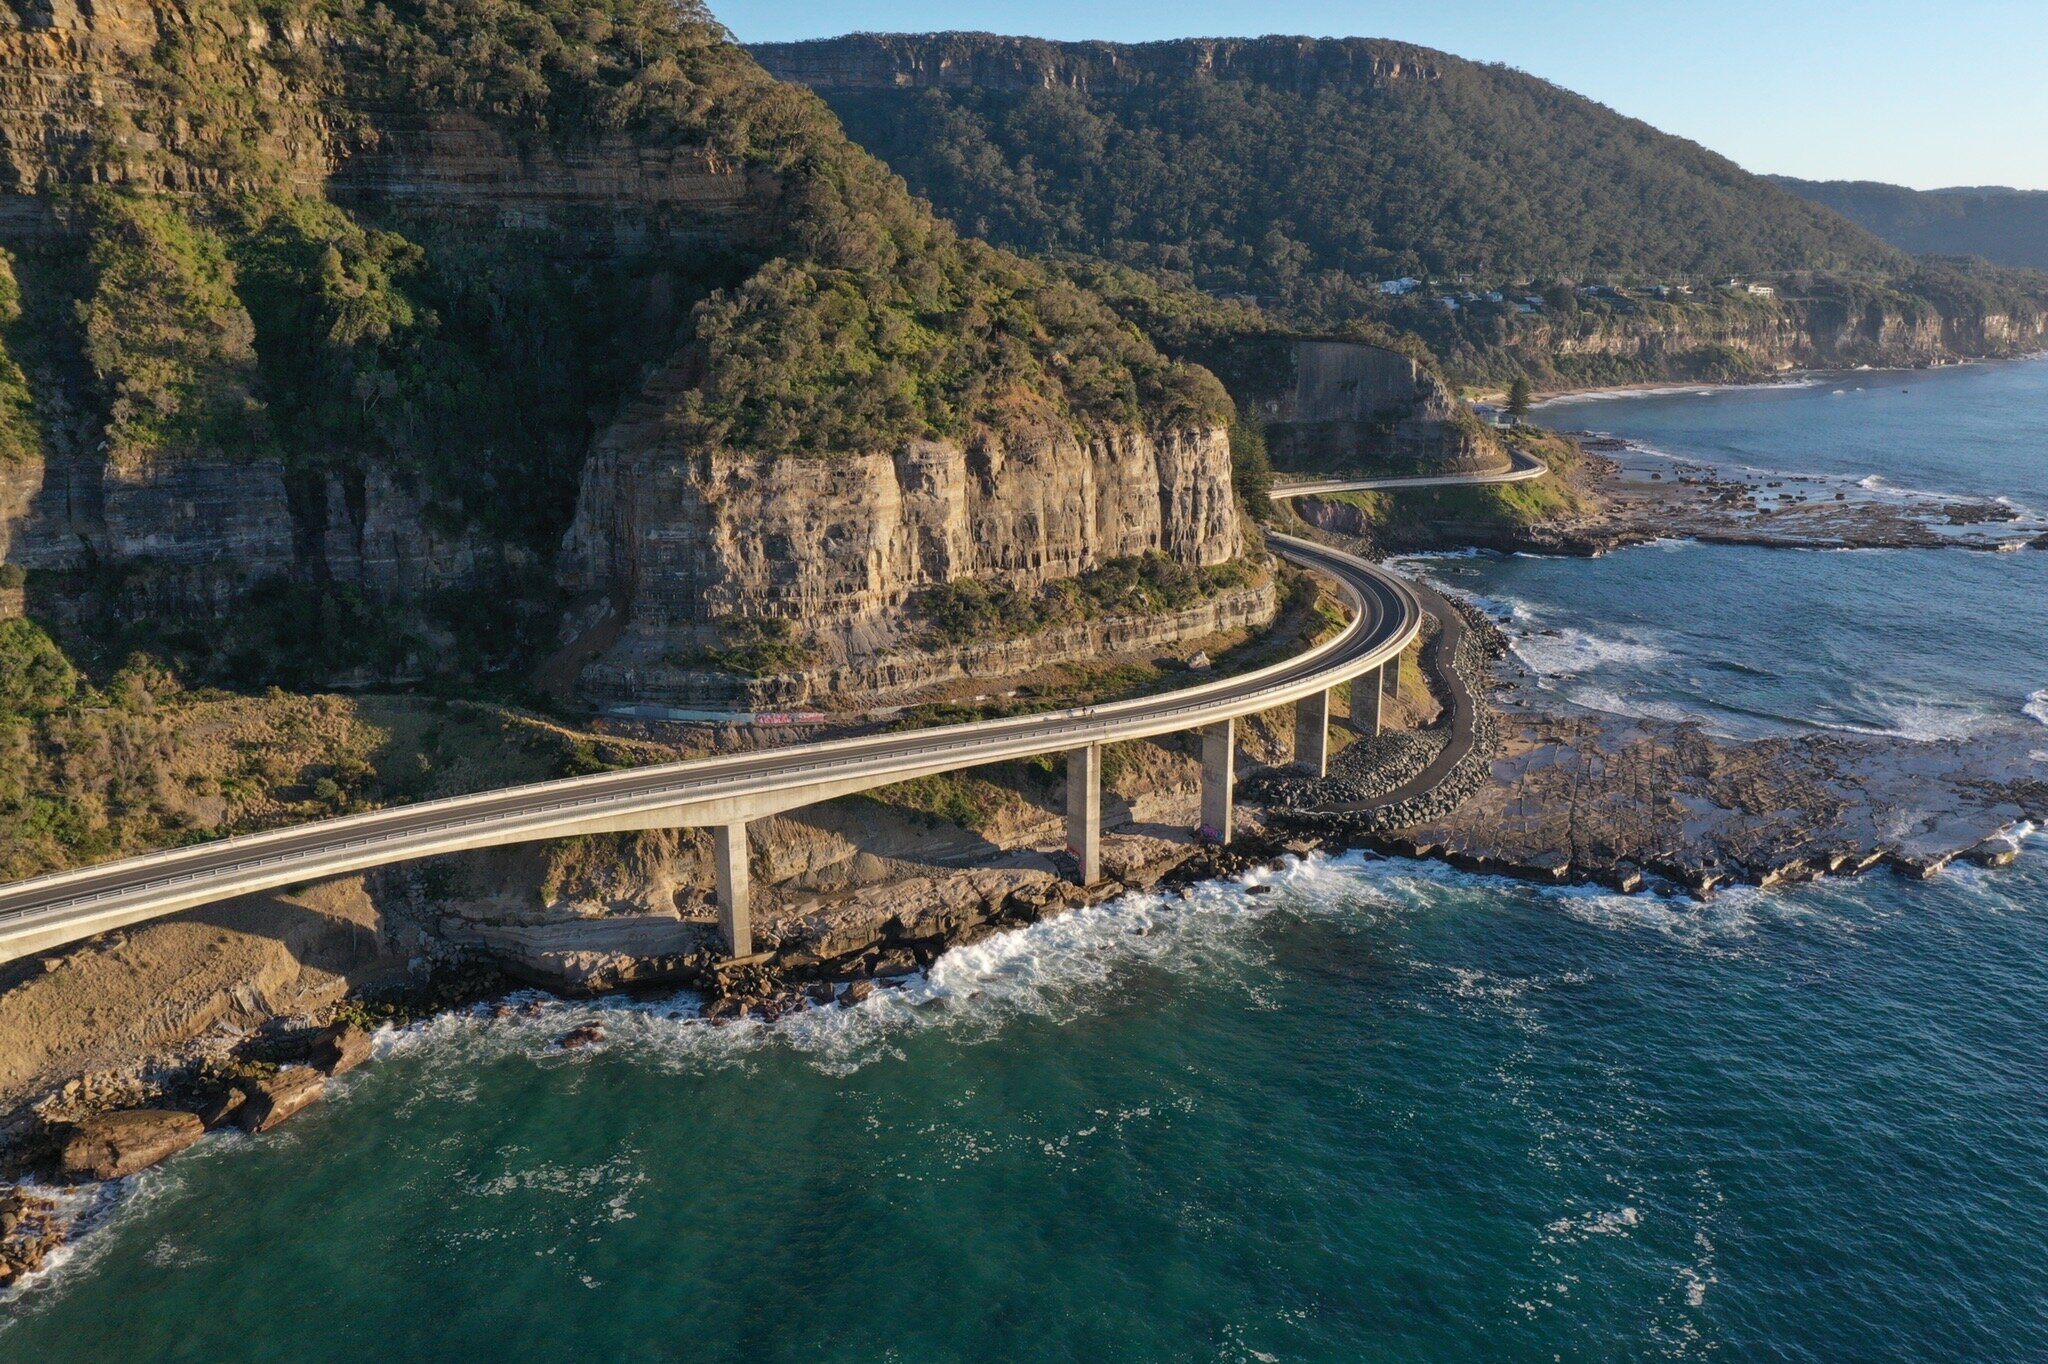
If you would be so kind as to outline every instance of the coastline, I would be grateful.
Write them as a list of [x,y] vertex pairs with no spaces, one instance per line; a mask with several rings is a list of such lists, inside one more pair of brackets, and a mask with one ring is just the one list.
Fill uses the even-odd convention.
[[[2048,359],[2048,350],[2014,355],[1958,356],[1929,364],[1906,366],[1819,367],[1786,369],[1747,380],[1686,382],[1673,380],[1656,380],[1614,385],[1593,385],[1544,390],[1533,398],[1530,410],[1539,411],[1547,406],[1575,400],[1640,397],[1809,386],[1842,376],[1861,375],[1914,374]],[[1479,400],[1504,401],[1506,390],[1497,390]]]
[[[1241,883],[1254,895],[1261,876],[1294,860],[1362,851],[1547,886],[1590,886],[1694,905],[1733,885],[1768,887],[1887,869],[1911,879],[1933,876],[1958,858],[1996,867],[2015,861],[2034,824],[2048,822],[2048,784],[2007,785],[1916,841],[1846,838],[1841,821],[1794,819],[1785,839],[1757,840],[1731,822],[1658,854],[1614,836],[1628,820],[1616,820],[1583,850],[1573,820],[1601,790],[1554,774],[1610,762],[1624,770],[1642,754],[1673,750],[1698,755],[1691,796],[1717,801],[1723,775],[1778,793],[1763,803],[1802,813],[1799,789],[1906,750],[1898,743],[1759,744],[1712,739],[1693,725],[1591,713],[1515,686],[1508,639],[1476,606],[1452,596],[1475,647],[1426,650],[1426,685],[1444,702],[1442,728],[1456,730],[1462,694],[1474,742],[1393,812],[1371,802],[1393,793],[1341,789],[1385,754],[1362,742],[1339,754],[1322,798],[1299,779],[1263,777],[1247,789],[1267,796],[1253,829],[1228,847],[1152,840],[1148,857],[1124,864],[1117,877],[1087,888],[995,871],[935,873],[910,895],[898,884],[880,889],[876,937],[837,954],[830,934],[723,969],[710,953],[660,963],[661,971],[592,993],[669,1010],[668,1017],[713,1028],[770,1024],[820,1009],[857,1009],[880,992],[916,991],[945,953],[1132,896],[1173,895]],[[115,1083],[74,1082],[35,1119],[0,1134],[0,1250],[0,1290],[61,1260],[66,1239],[103,1223],[81,1212],[123,1197],[123,1183],[73,1185],[53,1200],[46,1183],[5,1184],[32,1173],[45,1181],[71,1124],[96,1112],[144,1109],[201,1116],[208,1132],[234,1124],[237,1110],[278,1077],[314,1069],[341,1027],[349,1048],[386,1050],[392,1037],[443,1018],[544,1019],[553,1016],[518,979],[474,963],[443,966],[401,992],[352,998],[318,1015],[285,1020],[208,1054],[148,1057]],[[1721,523],[1730,543],[1837,549],[1792,524],[1754,532],[1754,509],[1730,504],[1731,482],[1698,479],[1629,484],[1641,503],[1570,527],[1542,527],[1511,552],[1586,554],[1673,535],[1673,502]],[[1508,840],[1487,827],[1509,803],[1556,817]],[[602,1022],[566,1028],[553,1044],[565,1052],[604,1045]],[[1596,455],[1588,476],[1617,493],[1620,469]],[[1633,777],[1608,784],[1627,815]],[[1440,750],[1403,775],[1403,790],[1431,769]],[[1876,548],[1923,547],[1911,538],[1876,541]],[[1686,537],[1717,542],[1712,529]]]

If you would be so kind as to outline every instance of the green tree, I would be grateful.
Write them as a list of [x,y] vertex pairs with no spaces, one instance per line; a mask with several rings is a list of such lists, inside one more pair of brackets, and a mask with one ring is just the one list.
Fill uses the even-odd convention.
[[1266,520],[1271,514],[1270,492],[1273,472],[1263,428],[1255,415],[1247,415],[1241,411],[1232,421],[1229,429],[1232,457],[1233,485],[1253,519]]
[[1533,397],[1533,387],[1526,376],[1519,376],[1512,381],[1507,400],[1507,412],[1518,422],[1526,419],[1530,411]]

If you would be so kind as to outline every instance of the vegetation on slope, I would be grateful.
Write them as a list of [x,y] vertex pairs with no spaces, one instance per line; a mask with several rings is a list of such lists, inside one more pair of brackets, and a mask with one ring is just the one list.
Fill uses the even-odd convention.
[[1343,503],[1360,513],[1357,530],[1385,549],[1438,548],[1453,544],[1486,543],[1493,532],[1519,532],[1570,521],[1594,509],[1577,474],[1585,456],[1569,438],[1525,427],[1516,437],[1516,445],[1543,460],[1554,476],[1515,483],[1318,495],[1320,500]]
[[665,749],[582,734],[493,706],[410,698],[187,691],[170,672],[145,655],[134,656],[99,688],[86,681],[47,634],[28,620],[0,621],[0,880],[364,808],[422,800],[671,756]]
[[42,438],[34,414],[34,400],[26,379],[12,352],[17,347],[23,311],[19,286],[14,274],[12,256],[0,249],[0,468],[32,461],[41,455]]
[[1254,583],[1259,572],[1242,559],[1206,568],[1190,568],[1157,551],[1145,555],[1116,560],[1072,579],[1056,580],[1031,591],[962,578],[924,591],[917,604],[933,643],[958,644],[987,639],[1015,638],[1108,615],[1150,615],[1183,609],[1218,593]]
[[1998,188],[1921,191],[1877,182],[1807,181],[1784,177],[1769,177],[1782,188],[1839,213],[1902,249],[1917,254],[1958,257],[1974,256],[2005,266],[2048,270],[2048,191],[2021,191]]
[[1205,289],[1273,295],[1306,315],[1330,317],[1365,311],[1380,277],[1469,274],[1492,279],[1893,268],[1898,254],[1867,233],[1705,151],[1531,76],[1401,44],[1363,40],[1190,41],[1129,47],[950,34],[864,37],[758,49],[771,70],[821,60],[923,70],[1018,67],[1036,77],[1004,87],[821,87],[854,138],[878,154],[966,230],[1023,250],[1079,252],[1192,279]]

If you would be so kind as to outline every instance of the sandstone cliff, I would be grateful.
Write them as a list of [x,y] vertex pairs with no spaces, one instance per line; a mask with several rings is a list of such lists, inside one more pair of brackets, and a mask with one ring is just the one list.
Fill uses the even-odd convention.
[[[801,623],[802,679],[739,690],[760,698],[797,703],[828,689],[888,692],[999,663],[999,657],[921,648],[911,604],[927,588],[967,578],[1021,590],[1078,575],[1113,560],[1159,551],[1198,567],[1235,558],[1241,536],[1227,439],[1221,431],[1109,432],[1084,440],[1062,427],[987,435],[970,443],[918,441],[896,451],[823,460],[737,458],[678,447],[661,437],[659,405],[643,405],[598,442],[561,558],[563,581],[571,591],[609,594],[624,617],[623,637],[584,674],[587,693],[609,702],[639,697],[676,703],[733,697],[734,687],[708,673],[701,656],[727,642],[734,623],[772,617]],[[1032,665],[1110,646],[1107,637],[1086,633],[1025,646]],[[1150,644],[1219,627],[1206,619],[1171,622]]]
[[1303,471],[1337,471],[1356,467],[1402,472],[1486,472],[1508,468],[1506,450],[1493,434],[1468,418],[1443,382],[1412,358],[1381,347],[1346,341],[1303,340],[1290,343],[1292,383],[1258,403],[1275,467]]
[[1186,80],[1241,80],[1309,93],[1327,85],[1342,89],[1398,81],[1429,83],[1442,79],[1438,54],[1401,44],[1304,38],[1193,39],[1137,45],[1070,43],[973,33],[867,34],[832,41],[761,45],[752,50],[776,77],[827,91],[876,91],[917,87],[1015,92],[1061,88],[1085,91]]
[[1662,309],[1649,314],[1583,313],[1573,317],[1522,317],[1487,344],[1497,354],[1458,354],[1451,364],[1479,376],[1496,375],[1503,356],[1531,374],[1563,382],[1612,382],[1666,378],[1720,380],[1795,369],[1925,367],[1962,359],[2023,355],[2048,344],[2048,312],[1960,309],[1945,314],[1930,307],[1871,306],[1846,310],[1837,300],[1793,298],[1733,313],[1706,309]]

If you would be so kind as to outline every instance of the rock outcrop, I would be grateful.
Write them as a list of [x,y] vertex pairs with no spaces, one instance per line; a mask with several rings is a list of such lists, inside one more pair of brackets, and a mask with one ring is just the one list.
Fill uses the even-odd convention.
[[291,1066],[279,1070],[275,1075],[245,1085],[247,1099],[236,1112],[237,1119],[245,1130],[253,1134],[268,1132],[319,1100],[324,1093],[326,1077],[321,1071],[309,1066]]
[[[1507,333],[1502,349],[1533,374],[1624,374],[1642,377],[1713,381],[1805,368],[1911,368],[1950,363],[1959,358],[2011,356],[2038,349],[2048,340],[2048,312],[2019,314],[1958,308],[1945,316],[1929,306],[1877,306],[1849,311],[1834,299],[1793,297],[1756,307],[1743,316],[1729,317],[1703,311],[1697,316],[1603,315],[1521,317]],[[1728,372],[1731,361],[1747,369]]]
[[197,1142],[206,1130],[198,1116],[180,1111],[143,1109],[98,1114],[79,1121],[67,1138],[60,1157],[61,1172],[68,1179],[98,1181],[125,1178],[157,1164]]
[[[557,55],[517,70],[538,88],[510,98],[476,24],[382,11],[358,24],[321,4],[287,17],[163,0],[30,0],[0,16],[0,244],[20,259],[42,460],[0,469],[0,559],[77,577],[32,606],[60,623],[203,620],[232,614],[266,579],[354,589],[398,642],[338,678],[412,675],[418,640],[444,640],[452,592],[514,584],[520,629],[550,613],[545,560],[560,543],[564,585],[618,603],[625,633],[595,694],[615,697],[721,644],[726,621],[800,622],[820,675],[785,692],[948,674],[902,653],[905,605],[923,588],[969,577],[1024,589],[1152,551],[1194,568],[1233,559],[1241,544],[1220,389],[1210,394],[1075,288],[965,247],[857,149],[815,99],[771,81],[693,5],[648,7],[661,41],[625,40],[605,25],[568,37],[587,69]],[[720,327],[745,329],[754,308],[808,308],[809,268],[829,279],[913,282],[902,298],[871,287],[874,336],[830,318],[834,346],[881,348],[838,371],[773,330],[750,342],[700,328],[699,302],[725,300]],[[905,376],[849,441],[819,434],[839,395],[868,385],[884,350]],[[721,436],[677,418],[733,372]],[[62,292],[105,303],[93,337]],[[747,379],[785,363],[802,371],[748,397]],[[943,361],[946,339],[984,335],[991,345]],[[939,313],[958,313],[916,348],[900,342]],[[782,283],[740,298],[775,265]],[[318,370],[310,395],[283,372]],[[330,293],[356,301],[330,325]],[[980,431],[950,444],[914,437]]]

